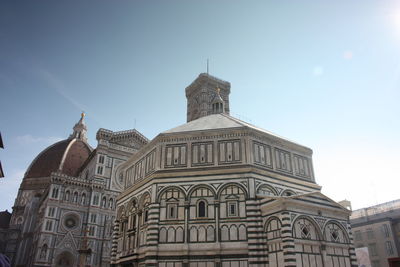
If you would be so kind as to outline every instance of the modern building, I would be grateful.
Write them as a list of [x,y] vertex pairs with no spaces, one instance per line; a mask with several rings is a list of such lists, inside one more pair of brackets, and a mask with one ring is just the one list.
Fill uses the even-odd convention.
[[161,133],[128,160],[117,167],[115,175],[124,181],[124,190],[117,199],[117,216],[114,229],[112,252],[112,264],[116,266],[202,267],[289,266],[333,267],[338,266],[344,267],[357,266],[349,220],[350,211],[322,194],[314,176],[311,149],[240,120],[229,115],[229,104],[230,84],[207,74],[200,74],[196,80],[186,88],[187,106],[187,123]]
[[13,209],[5,254],[11,258],[14,266],[109,266],[110,262],[111,240],[113,224],[115,217],[115,201],[123,186],[123,182],[120,177],[114,175],[116,168],[133,155],[144,145],[148,143],[147,138],[135,130],[115,132],[101,128],[96,134],[98,145],[94,150],[87,142],[86,134],[87,130],[83,115],[73,128],[73,133],[66,139],[49,146],[34,159],[25,174],[17,195]]
[[400,200],[397,200],[389,202],[353,211],[350,220],[354,236],[354,244],[356,248],[367,247],[372,267],[389,267],[389,258],[393,262],[397,261],[400,267],[400,259],[394,259],[400,257]]

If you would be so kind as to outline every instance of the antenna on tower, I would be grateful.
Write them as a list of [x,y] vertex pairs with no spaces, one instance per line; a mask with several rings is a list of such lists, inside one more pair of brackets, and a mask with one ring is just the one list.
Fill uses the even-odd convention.
[[207,75],[209,75],[209,60],[207,57]]

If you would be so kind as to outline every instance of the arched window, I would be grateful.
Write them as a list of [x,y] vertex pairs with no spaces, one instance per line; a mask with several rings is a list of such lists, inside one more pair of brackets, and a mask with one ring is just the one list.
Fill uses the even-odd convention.
[[86,194],[84,193],[82,193],[81,202],[82,205],[85,205],[86,203]]
[[101,207],[106,207],[106,197],[104,197],[102,198]]
[[76,203],[78,202],[78,192],[74,192],[73,198],[73,202]]
[[70,191],[66,191],[64,199],[65,201],[69,201],[70,199]]
[[47,252],[47,248],[48,248],[47,244],[44,244],[41,249],[40,255],[40,259],[46,259]]
[[113,200],[111,197],[109,200],[109,208],[113,209]]
[[203,200],[202,200],[198,202],[198,210],[197,214],[199,218],[203,218],[206,217],[206,202]]

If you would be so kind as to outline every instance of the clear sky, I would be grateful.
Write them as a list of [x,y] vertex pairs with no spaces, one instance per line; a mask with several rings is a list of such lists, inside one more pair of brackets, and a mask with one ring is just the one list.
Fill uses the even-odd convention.
[[116,131],[136,128],[150,139],[163,131],[186,122],[186,102],[184,90],[200,73],[206,71],[206,59],[210,58],[210,74],[231,83],[231,115],[312,148],[316,182],[323,186],[323,193],[335,200],[349,199],[355,209],[400,198],[399,190],[400,166],[400,78],[400,2],[368,0],[308,1],[222,1],[6,1],[0,1],[0,129],[5,146],[0,152],[0,157],[6,177],[0,180],[0,210],[11,209],[24,172],[36,155],[55,141],[67,138],[83,109],[86,114],[90,145],[96,146],[95,133],[101,127]]

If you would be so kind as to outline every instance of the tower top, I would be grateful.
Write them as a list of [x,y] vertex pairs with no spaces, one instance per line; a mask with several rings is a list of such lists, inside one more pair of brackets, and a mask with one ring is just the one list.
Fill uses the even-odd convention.
[[[206,73],[201,73],[185,90],[187,101],[187,122],[188,122],[214,113],[212,103],[220,98],[223,104],[223,109],[220,111],[229,115],[229,105],[230,83],[226,81],[217,78],[213,76]],[[219,92],[215,90],[219,88]]]
[[70,136],[69,138],[76,138],[84,141],[87,142],[87,137],[86,135],[87,131],[87,127],[84,120],[85,115],[84,111],[83,113],[82,111],[80,120],[75,124],[73,128],[73,132]]

